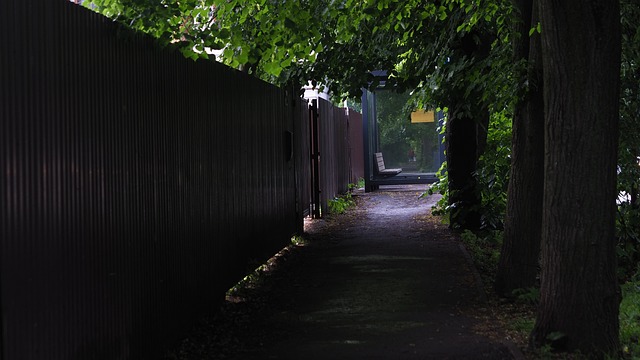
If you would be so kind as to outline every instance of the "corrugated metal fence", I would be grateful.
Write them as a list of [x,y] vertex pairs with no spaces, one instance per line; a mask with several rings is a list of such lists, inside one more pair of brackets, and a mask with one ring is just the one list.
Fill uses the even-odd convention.
[[[160,49],[149,39],[134,35],[109,20],[64,0],[0,1],[0,259],[1,359],[154,359],[200,317],[222,299],[226,290],[249,271],[247,267],[287,246],[291,235],[302,230],[302,219],[312,208],[311,112],[295,91],[284,91],[216,63],[187,61],[180,54]],[[321,100],[318,135],[322,157],[318,187],[322,189],[324,210],[328,199],[345,190],[349,181],[348,131],[344,111]]]
[[349,152],[351,164],[350,178],[352,183],[356,184],[360,179],[364,179],[364,155],[363,132],[363,118],[361,114],[352,109],[348,109],[347,111],[349,126]]
[[[295,109],[298,113],[299,120],[294,121],[294,135],[296,174],[296,184],[298,192],[297,202],[296,206],[299,213],[306,217],[311,215],[312,191],[311,156],[310,131],[311,131],[311,110],[306,101],[303,103],[299,100]],[[299,232],[302,233],[302,220],[299,223]]]
[[[298,99],[294,91],[287,92],[212,62],[192,62],[173,52],[158,49],[149,39],[131,34],[105,18],[62,0],[0,1],[0,233],[0,302],[2,359],[153,359],[185,332],[195,320],[222,299],[226,290],[248,271],[247,265],[273,254],[287,244],[291,235],[302,230],[302,217],[309,214],[312,193],[310,133],[311,116],[305,101]],[[349,181],[347,133],[344,111],[321,101],[319,135],[322,143],[321,182],[324,209],[328,199],[345,190]]]
[[319,169],[320,203],[321,212],[325,214],[328,209],[328,201],[340,194],[346,193],[350,178],[349,138],[348,119],[345,109],[335,107],[329,102],[323,99],[319,99],[317,104],[318,110],[319,154]]
[[114,23],[64,0],[0,1],[0,216],[0,298],[2,329],[2,359],[146,359],[155,357],[223,296],[226,289],[243,276],[251,259],[262,259],[287,244],[291,235],[301,228],[302,214],[310,207],[308,113],[305,103],[286,92],[218,64],[185,60],[181,55],[157,49],[152,42],[118,28]]

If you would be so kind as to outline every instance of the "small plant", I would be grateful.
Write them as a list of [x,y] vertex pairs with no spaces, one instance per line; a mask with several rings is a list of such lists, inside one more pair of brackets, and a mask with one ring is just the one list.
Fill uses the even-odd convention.
[[349,192],[353,191],[355,189],[365,188],[365,182],[364,178],[360,177],[355,185],[354,183],[348,183],[348,188]]
[[492,276],[496,271],[499,259],[499,255],[502,242],[502,231],[483,231],[480,235],[468,230],[466,230],[461,234],[461,238],[465,246],[470,253],[476,266],[484,278],[485,283],[489,284],[493,282]]
[[514,318],[511,324],[512,329],[516,331],[521,332],[527,335],[531,333],[534,327],[535,323],[535,319],[533,318]]
[[426,192],[419,197],[425,197],[429,195],[438,194],[442,195],[442,198],[436,203],[432,209],[432,213],[437,216],[442,216],[448,214],[448,183],[447,164],[445,160],[436,174],[438,181],[430,185]]
[[354,201],[350,192],[347,193],[347,194],[337,197],[331,200],[329,200],[328,205],[329,209],[329,213],[334,214],[341,214],[345,212],[349,208],[355,205],[355,201]]
[[534,305],[538,304],[540,296],[540,292],[538,288],[534,287],[527,288],[523,288],[512,290],[512,294],[517,302],[527,304]]
[[291,240],[292,245],[297,246],[305,246],[308,242],[304,237],[299,235],[296,235],[292,237]]

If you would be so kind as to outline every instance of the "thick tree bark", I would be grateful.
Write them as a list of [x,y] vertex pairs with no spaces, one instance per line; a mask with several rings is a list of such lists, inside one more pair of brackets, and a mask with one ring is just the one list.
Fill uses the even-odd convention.
[[478,128],[476,120],[472,117],[468,116],[469,112],[463,110],[465,102],[460,98],[452,107],[446,124],[447,134],[446,152],[448,179],[450,214],[450,224],[451,228],[468,229],[477,229],[480,225],[480,211],[481,200],[477,188],[477,181],[475,175],[477,169],[478,153]]
[[537,0],[516,0],[515,4],[522,17],[522,21],[517,24],[516,32],[521,35],[514,40],[514,56],[516,61],[527,60],[527,72],[523,77],[529,84],[528,89],[516,106],[512,127],[512,157],[507,199],[507,208],[504,231],[504,239],[494,287],[499,294],[510,297],[515,289],[532,287],[536,285],[539,266],[542,216],[544,160],[544,107],[542,87],[542,59],[540,49],[540,35],[535,33],[529,38],[529,29],[538,22]]
[[[452,92],[449,105],[449,115],[447,121],[446,148],[450,214],[450,227],[457,229],[478,229],[481,224],[481,198],[477,186],[476,174],[478,159],[486,147],[489,118],[489,113],[487,108],[481,100],[482,94],[476,91],[467,96],[463,96],[468,85],[463,82]],[[467,34],[460,39],[459,44],[455,47],[456,57],[473,59],[473,61],[480,62],[488,57],[493,39],[493,34],[479,32],[473,32]]]
[[542,42],[544,79],[545,119],[545,180],[543,206],[541,296],[536,323],[531,336],[531,345],[539,345],[552,339],[552,345],[560,349],[579,350],[584,354],[600,356],[605,353],[614,353],[619,349],[618,328],[619,288],[617,284],[614,224],[616,207],[616,167],[618,135],[620,48],[620,29],[619,4],[617,0],[540,0],[540,15],[542,22]]

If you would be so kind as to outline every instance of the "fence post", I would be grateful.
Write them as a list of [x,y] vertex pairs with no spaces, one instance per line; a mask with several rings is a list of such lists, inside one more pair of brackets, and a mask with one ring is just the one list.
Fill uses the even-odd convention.
[[310,128],[311,144],[311,154],[312,186],[312,197],[313,203],[312,218],[321,218],[321,213],[320,209],[321,205],[320,192],[321,192],[320,185],[320,168],[319,164],[320,160],[319,139],[319,124],[318,100],[312,100],[309,110],[310,114],[311,130]]

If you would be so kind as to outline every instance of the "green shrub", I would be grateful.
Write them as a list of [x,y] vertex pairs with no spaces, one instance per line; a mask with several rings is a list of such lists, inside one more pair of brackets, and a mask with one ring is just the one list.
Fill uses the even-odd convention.
[[[503,221],[506,211],[508,178],[509,180],[511,145],[511,115],[508,110],[492,113],[485,152],[478,161],[478,166],[474,175],[477,182],[477,187],[482,200],[480,210],[482,225],[482,229],[494,230],[503,228]],[[456,204],[450,205],[449,200],[447,168],[448,163],[444,162],[436,174],[438,181],[430,186],[424,195],[438,193],[443,196],[433,208],[433,215],[443,216],[445,223],[452,212],[461,210],[456,208]]]
[[516,301],[521,303],[535,305],[539,303],[540,294],[540,290],[534,286],[529,288],[522,288],[513,290],[512,293]]
[[483,231],[477,234],[466,229],[461,235],[461,238],[465,246],[470,253],[476,266],[480,272],[482,276],[486,277],[485,281],[488,284],[492,283],[494,274],[495,274],[499,260],[500,250],[502,242],[502,231]]
[[511,126],[512,116],[508,110],[503,111],[492,114],[487,141],[487,147],[478,162],[478,168],[475,175],[478,182],[478,188],[480,192],[482,201],[481,210],[481,225],[483,229],[503,229],[503,220],[506,213],[507,197],[507,191],[511,162]]
[[348,184],[348,189],[350,192],[356,189],[364,188],[365,186],[365,182],[364,178],[360,177],[357,182],[356,184],[352,183]]
[[619,315],[620,323],[620,339],[625,356],[636,359],[640,359],[640,280],[636,279],[627,283],[622,286],[623,297],[620,306],[620,311]]
[[618,241],[617,247],[618,263],[619,267],[618,272],[619,277],[623,282],[639,270],[638,266],[640,262],[640,210],[628,202],[623,202],[618,205],[618,210],[616,220],[616,233]]
[[421,197],[425,197],[429,195],[438,194],[442,195],[441,199],[436,203],[432,209],[432,213],[437,216],[443,216],[443,218],[448,217],[449,210],[448,207],[448,195],[449,197],[448,188],[448,184],[447,163],[446,161],[442,163],[440,168],[436,174],[438,181],[430,185],[426,192],[421,195]]
[[328,204],[329,210],[328,208],[330,214],[341,214],[351,207],[355,205],[355,201],[354,201],[350,192],[346,194],[333,199],[329,200]]

